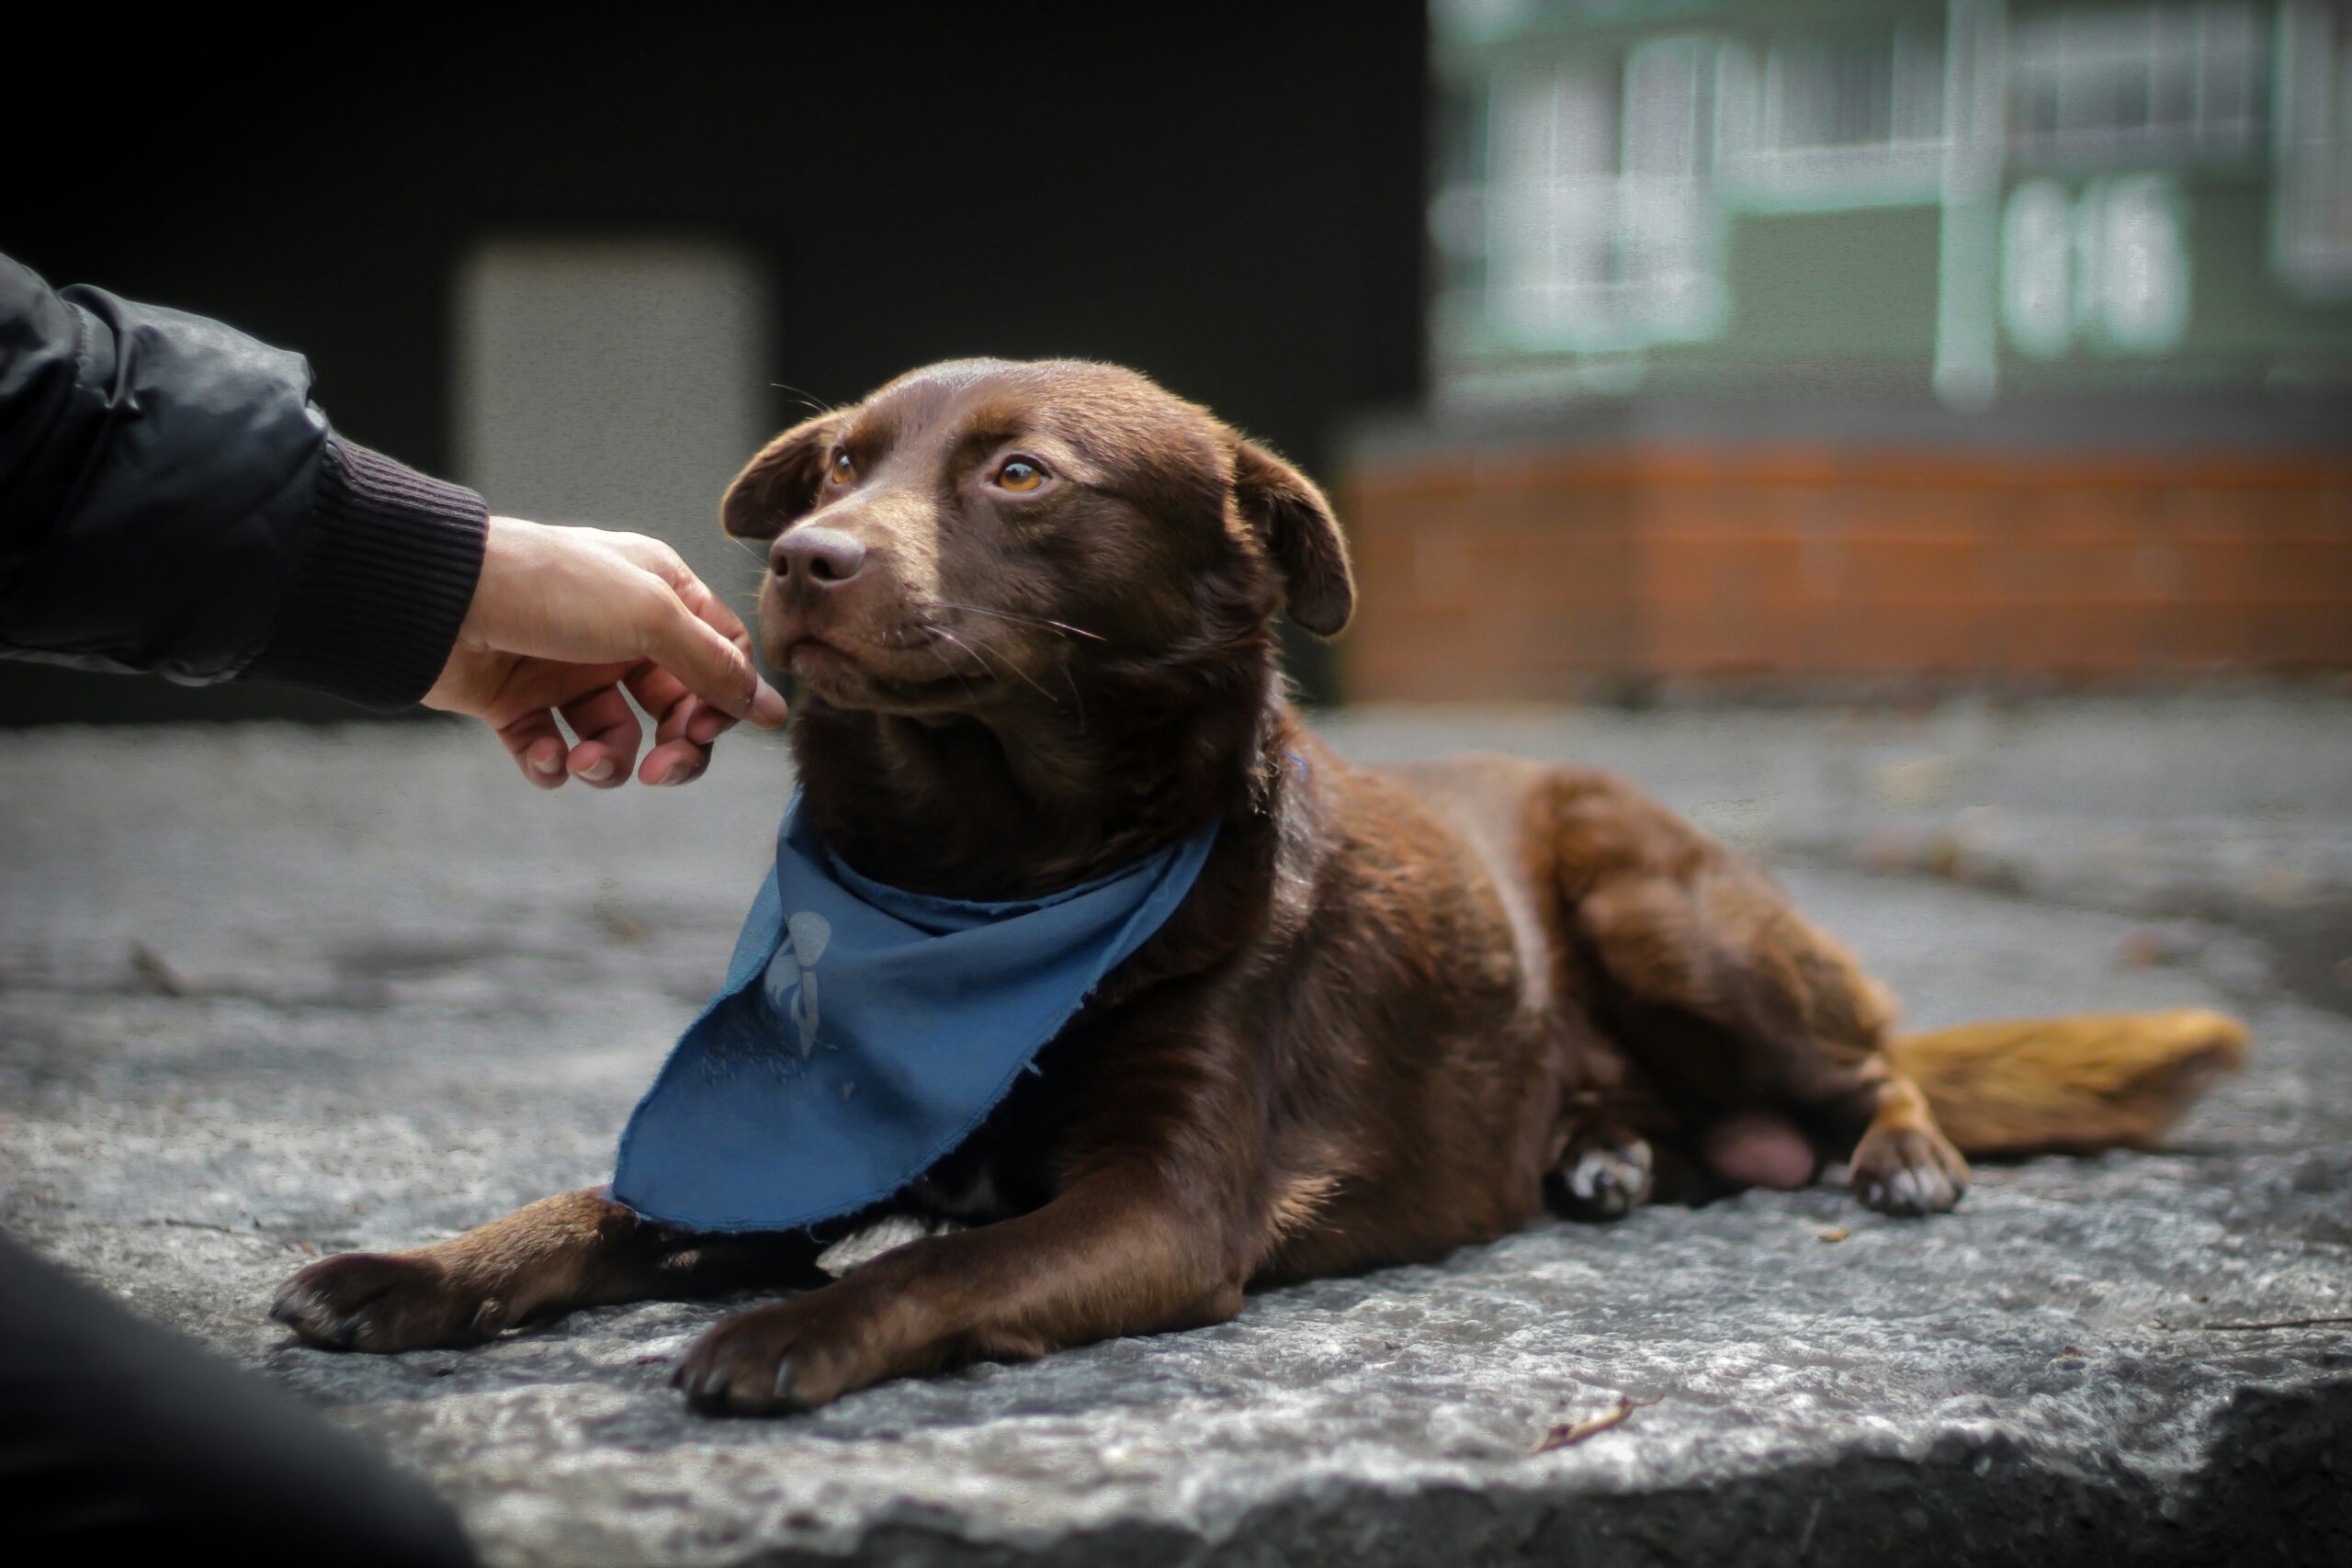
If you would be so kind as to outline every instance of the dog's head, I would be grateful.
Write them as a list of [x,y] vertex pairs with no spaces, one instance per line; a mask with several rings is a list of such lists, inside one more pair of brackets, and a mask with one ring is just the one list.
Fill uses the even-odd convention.
[[765,654],[831,706],[922,716],[977,713],[1062,697],[1091,674],[1181,664],[1263,637],[1278,610],[1323,637],[1340,632],[1352,613],[1353,587],[1343,539],[1317,487],[1271,452],[1135,372],[1089,362],[946,362],[902,376],[854,406],[818,415],[772,440],[731,484],[720,511],[730,536],[771,540],[760,621]]

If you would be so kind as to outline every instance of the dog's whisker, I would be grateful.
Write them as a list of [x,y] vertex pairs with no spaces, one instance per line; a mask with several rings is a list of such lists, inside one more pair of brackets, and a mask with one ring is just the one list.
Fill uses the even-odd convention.
[[[1059,706],[1059,699],[1056,698],[1038,682],[1007,658],[1005,667],[1037,692],[1048,701]],[[995,667],[978,648],[971,645],[964,645],[973,648],[973,651],[981,657],[984,663],[990,663],[990,668]]]
[[[945,638],[967,650],[993,674],[997,667],[978,647],[967,642],[943,628],[933,626],[930,629],[938,637]],[[1059,705],[1059,699],[1054,698],[1045,687],[1008,659],[1004,667],[1016,676],[1030,685],[1047,700]]]
[[[958,602],[934,601],[932,607],[978,614],[1010,621],[1044,626],[1062,634],[1082,637],[1100,642],[1108,640],[1100,634],[1058,621]],[[1082,735],[1086,730],[1087,721],[1083,700],[1069,665],[1064,661],[1059,667],[1070,694]],[[926,628],[965,649],[993,671],[994,666],[981,650],[933,624]],[[1062,704],[1044,685],[1007,660],[1007,667],[1057,707]]]
[[940,632],[935,628],[924,628],[935,634],[933,637],[925,641],[922,646],[951,673],[955,675],[964,686],[967,695],[976,695],[967,675],[937,649],[935,637],[943,635],[970,651],[967,645],[963,644],[950,634]]
[[1064,634],[1080,637],[1099,642],[1107,640],[1102,634],[1059,621],[967,604],[939,601],[936,607],[978,614],[1014,622],[1043,626]]

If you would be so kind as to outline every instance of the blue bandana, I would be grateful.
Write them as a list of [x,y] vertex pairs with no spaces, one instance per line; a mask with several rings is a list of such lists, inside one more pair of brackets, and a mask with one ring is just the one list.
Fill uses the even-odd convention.
[[779,832],[775,864],[750,911],[719,995],[687,1030],[629,1121],[621,1141],[612,1196],[648,1218],[707,1231],[787,1230],[855,1212],[899,1190],[966,1139],[1112,968],[1141,948],[1187,895],[1213,847],[1217,824],[1102,878],[1030,901],[989,904],[939,898],[875,884],[831,855],[794,796]]

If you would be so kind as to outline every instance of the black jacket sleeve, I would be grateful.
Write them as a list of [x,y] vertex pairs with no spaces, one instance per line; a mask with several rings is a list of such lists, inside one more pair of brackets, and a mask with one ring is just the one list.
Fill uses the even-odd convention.
[[335,434],[312,401],[307,362],[207,320],[80,287],[55,292],[27,268],[0,255],[0,653],[108,671],[154,671],[189,683],[253,679],[308,686],[381,708],[407,705],[430,687],[452,647],[480,571],[487,513],[473,492],[423,476]]

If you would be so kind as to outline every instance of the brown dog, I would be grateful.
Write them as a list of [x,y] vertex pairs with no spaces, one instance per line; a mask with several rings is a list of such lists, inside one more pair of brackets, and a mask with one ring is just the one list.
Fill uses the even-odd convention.
[[[1250,1286],[1433,1258],[1528,1224],[1545,1199],[1596,1218],[1623,1213],[1656,1183],[1688,1197],[1742,1184],[1798,1185],[1841,1159],[1862,1202],[1897,1215],[1950,1209],[1969,1174],[1937,1114],[1980,1151],[2145,1145],[2244,1044],[2238,1026],[2208,1013],[2018,1026],[1889,1042],[1890,1002],[1842,949],[1798,917],[1770,880],[1613,777],[1491,757],[1384,772],[1349,767],[1303,729],[1284,698],[1271,626],[1278,612],[1327,637],[1350,619],[1354,593],[1343,536],[1317,488],[1268,451],[1133,372],[1086,363],[956,362],[922,370],[780,435],[752,461],[723,502],[729,534],[774,541],[761,615],[766,655],[800,682],[793,743],[811,818],[841,858],[879,882],[941,896],[1012,900],[1075,885],[1223,819],[1212,858],[1176,914],[1102,986],[980,1131],[886,1208],[974,1223],[895,1248],[834,1283],[729,1316],[690,1348],[676,1380],[701,1407],[752,1412],[808,1407],[890,1377],[1230,1318]],[[311,1343],[378,1351],[469,1343],[578,1306],[811,1279],[809,1237],[686,1235],[588,1191],[549,1199],[453,1240],[396,1255],[343,1255],[302,1269],[273,1312]]]

